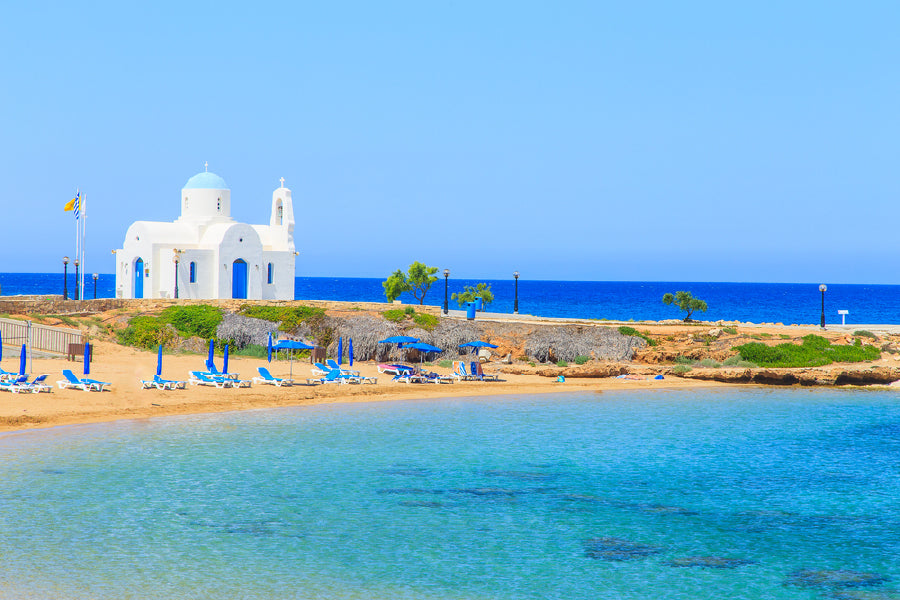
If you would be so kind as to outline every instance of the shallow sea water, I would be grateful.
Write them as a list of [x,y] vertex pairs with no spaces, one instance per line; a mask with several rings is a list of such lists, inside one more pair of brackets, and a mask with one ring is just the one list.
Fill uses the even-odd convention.
[[706,391],[633,391],[341,405],[166,418],[0,436],[0,599],[80,598],[403,599],[900,598],[900,453],[900,405],[894,392],[745,389]]

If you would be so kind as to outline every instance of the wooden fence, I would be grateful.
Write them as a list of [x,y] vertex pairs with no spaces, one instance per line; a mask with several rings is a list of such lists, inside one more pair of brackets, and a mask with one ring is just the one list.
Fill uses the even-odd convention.
[[31,323],[31,338],[29,342],[28,322],[24,321],[0,318],[0,330],[4,345],[13,346],[29,343],[34,349],[63,354],[68,352],[69,344],[81,344],[85,342],[83,334],[78,330]]

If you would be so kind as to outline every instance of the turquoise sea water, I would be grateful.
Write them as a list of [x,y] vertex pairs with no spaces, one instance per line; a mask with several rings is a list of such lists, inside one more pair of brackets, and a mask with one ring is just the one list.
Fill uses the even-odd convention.
[[891,392],[746,389],[707,391],[635,391],[338,405],[181,417],[64,428],[0,437],[0,598],[242,598],[492,599],[811,598],[892,598],[900,580],[900,404]]

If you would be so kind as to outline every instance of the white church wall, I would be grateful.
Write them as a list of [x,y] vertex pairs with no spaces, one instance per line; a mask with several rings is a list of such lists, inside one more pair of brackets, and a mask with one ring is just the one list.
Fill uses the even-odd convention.
[[219,274],[218,291],[218,298],[233,298],[233,263],[239,258],[247,264],[247,299],[262,299],[262,293],[260,271],[260,265],[262,261],[262,246],[258,236],[252,226],[246,224],[237,223],[227,226],[219,243],[219,253],[217,270]]
[[231,202],[230,190],[224,189],[196,189],[183,189],[181,203],[182,212],[177,222],[216,219],[230,219],[231,212],[230,208]]

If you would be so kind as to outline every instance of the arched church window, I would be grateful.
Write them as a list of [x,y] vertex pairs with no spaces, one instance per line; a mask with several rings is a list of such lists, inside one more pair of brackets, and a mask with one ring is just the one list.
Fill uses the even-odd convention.
[[195,283],[196,281],[196,263],[193,261],[191,261],[189,267],[189,279],[190,283]]
[[271,263],[268,263],[267,272],[267,282],[268,284],[272,284],[274,279],[274,270],[273,263],[269,262]]
[[188,197],[185,197],[184,200],[184,209],[188,209],[189,205],[189,201]]
[[279,199],[276,206],[276,225],[283,225],[283,206],[281,201]]
[[217,211],[221,211],[221,199],[219,198],[217,198]]

